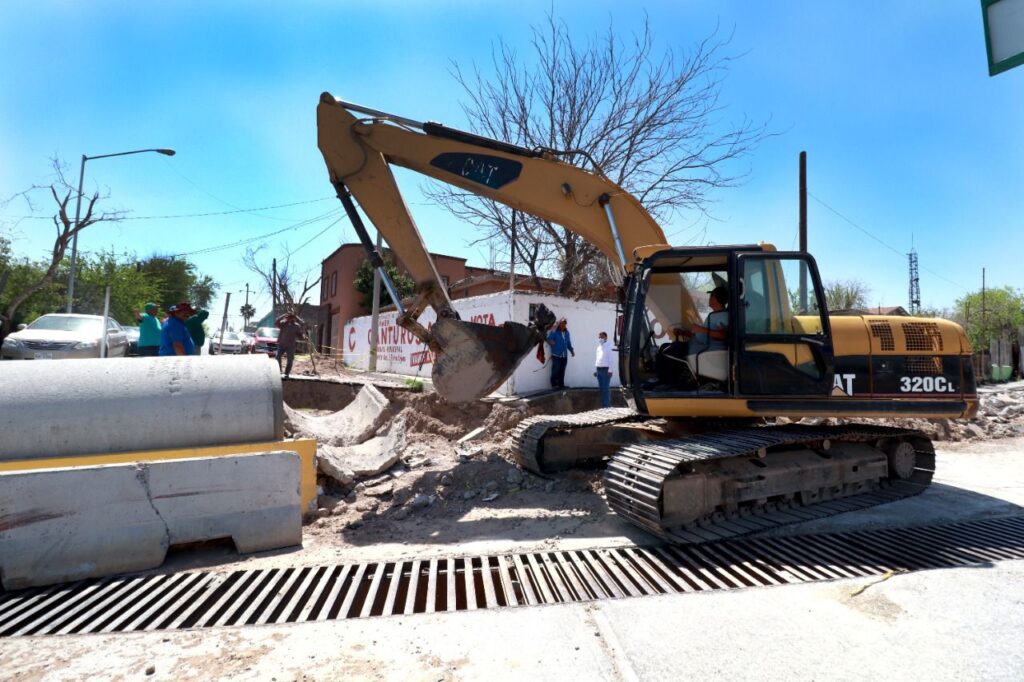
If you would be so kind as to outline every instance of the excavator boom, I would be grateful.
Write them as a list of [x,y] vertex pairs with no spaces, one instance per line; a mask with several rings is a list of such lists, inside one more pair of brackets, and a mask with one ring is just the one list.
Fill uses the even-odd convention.
[[[636,198],[598,172],[590,172],[559,160],[556,150],[531,150],[432,123],[422,123],[338,100],[324,92],[317,110],[318,142],[332,182],[373,264],[378,269],[399,309],[398,323],[414,334],[434,351],[433,382],[440,395],[453,402],[471,401],[494,391],[542,338],[554,317],[545,309],[531,327],[510,321],[497,328],[459,320],[425,243],[401,195],[390,166],[395,164],[565,227],[596,245],[623,275],[632,265],[633,252],[640,247],[667,248],[662,230]],[[407,307],[398,298],[382,267],[383,263],[353,203],[352,196],[417,283],[416,296]],[[428,304],[437,314],[437,322],[429,331],[416,320]]]

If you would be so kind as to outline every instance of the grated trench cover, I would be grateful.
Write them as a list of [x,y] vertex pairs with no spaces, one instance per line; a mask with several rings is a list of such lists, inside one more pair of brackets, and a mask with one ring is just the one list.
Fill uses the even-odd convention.
[[462,611],[812,582],[879,575],[888,572],[967,566],[1024,558],[1024,516],[1008,516],[948,524],[823,534],[744,538],[691,546],[627,547],[430,559],[343,565],[241,570],[229,573],[197,572],[99,579],[0,594],[0,636],[126,632],[305,622],[392,615]]

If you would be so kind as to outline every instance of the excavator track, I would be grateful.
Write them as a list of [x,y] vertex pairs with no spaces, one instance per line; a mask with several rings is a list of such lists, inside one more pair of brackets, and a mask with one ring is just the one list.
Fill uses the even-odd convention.
[[515,445],[515,456],[519,465],[532,472],[539,474],[548,473],[543,464],[543,439],[549,432],[568,429],[575,429],[645,419],[642,415],[628,408],[603,408],[595,410],[564,415],[540,415],[528,418],[520,422],[513,434]]
[[[629,445],[622,448],[610,459],[604,477],[606,500],[614,511],[649,532],[675,544],[695,544],[756,533],[780,526],[808,521],[904,499],[922,493],[931,482],[935,467],[935,454],[930,440],[918,431],[870,425],[823,427],[785,425],[708,432],[678,439]],[[665,483],[679,477],[681,471],[733,460],[772,460],[773,452],[803,447],[826,456],[828,449],[838,444],[866,444],[880,449],[882,443],[896,444],[909,443],[913,450],[913,457],[900,478],[886,477],[871,483],[801,491],[727,509],[709,509],[698,521],[682,524],[665,523]],[[803,498],[826,500],[808,503]],[[735,487],[743,484],[730,481]]]

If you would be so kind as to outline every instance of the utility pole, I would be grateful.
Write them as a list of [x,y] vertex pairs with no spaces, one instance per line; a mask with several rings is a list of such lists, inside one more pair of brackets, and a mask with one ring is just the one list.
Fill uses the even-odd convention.
[[277,289],[278,289],[277,284],[278,281],[277,276],[276,257],[272,261],[272,278],[271,282],[272,294],[272,311],[275,319],[277,315],[278,296]]
[[982,272],[982,330],[987,333],[986,323],[987,323],[986,294],[986,271],[983,267]]
[[513,209],[511,213],[510,234],[510,264],[509,287],[510,292],[514,292],[515,286],[515,258],[517,231],[517,211]]
[[[376,371],[377,367],[378,333],[378,328],[380,301],[380,291],[381,285],[380,268],[374,268],[373,292],[371,318],[370,351],[368,365],[369,371]],[[382,246],[382,236],[378,230],[376,241],[376,247],[378,254],[381,250]]]
[[231,293],[229,291],[226,295],[225,305],[221,328],[217,346],[217,353],[221,355],[222,351],[223,340],[227,324]]
[[[806,166],[806,151],[801,151],[799,157],[799,251],[806,254],[808,249],[807,238],[807,189]],[[801,313],[806,313],[808,309],[807,274],[807,268],[805,263],[801,260],[800,269],[799,298]]]

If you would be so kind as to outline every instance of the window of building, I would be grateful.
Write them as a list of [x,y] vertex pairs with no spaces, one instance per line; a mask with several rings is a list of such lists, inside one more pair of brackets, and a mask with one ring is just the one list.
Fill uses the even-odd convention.
[[330,294],[332,297],[337,295],[337,271],[333,271],[331,278],[331,292]]

